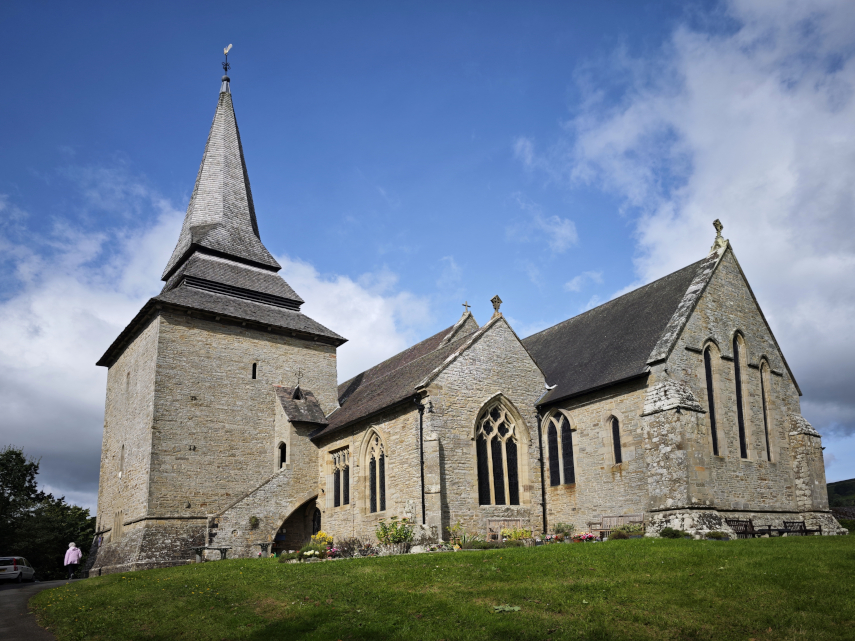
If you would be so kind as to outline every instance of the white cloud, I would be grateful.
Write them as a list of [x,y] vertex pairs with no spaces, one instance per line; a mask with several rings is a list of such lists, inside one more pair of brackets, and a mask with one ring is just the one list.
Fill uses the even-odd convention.
[[596,283],[601,284],[603,280],[601,271],[587,271],[576,276],[566,283],[564,286],[565,291],[574,292],[579,292],[589,283]]
[[526,198],[521,193],[514,193],[513,197],[516,203],[527,215],[526,219],[514,223],[506,228],[506,238],[518,242],[534,242],[541,243],[545,240],[551,251],[556,254],[561,253],[570,247],[578,243],[578,233],[574,222],[556,215],[545,216],[540,205]]
[[[725,6],[727,23],[715,23],[715,15],[698,22],[713,26],[706,32],[679,25],[658,57],[634,60],[620,50],[609,60],[580,71],[579,80],[586,97],[575,116],[566,123],[565,136],[540,157],[524,144],[517,153],[525,167],[540,167],[571,185],[592,184],[623,197],[626,213],[636,217],[637,254],[635,263],[639,279],[644,283],[697,260],[707,252],[713,238],[712,219],[719,218],[805,394],[802,411],[823,433],[855,433],[855,344],[848,340],[855,314],[855,130],[855,64],[852,34],[855,30],[855,9],[851,2],[731,2]],[[615,91],[602,91],[604,78],[622,82],[622,98],[614,102]]]
[[[183,213],[121,168],[68,170],[82,187],[83,212],[79,218],[59,219],[47,233],[40,234],[21,226],[28,216],[5,198],[0,198],[0,259],[3,295],[0,299],[0,348],[0,442],[24,447],[27,454],[43,459],[39,480],[48,489],[88,507],[95,508],[101,445],[106,371],[94,363],[145,302],[161,288],[160,276],[178,237]],[[282,274],[306,301],[304,312],[351,340],[338,351],[340,381],[407,347],[431,319],[427,300],[397,289],[397,277],[387,270],[364,274],[356,280],[338,275],[323,275],[307,262],[281,256]],[[107,210],[119,226],[92,232],[91,212]],[[151,221],[145,228],[131,226],[138,219]]]

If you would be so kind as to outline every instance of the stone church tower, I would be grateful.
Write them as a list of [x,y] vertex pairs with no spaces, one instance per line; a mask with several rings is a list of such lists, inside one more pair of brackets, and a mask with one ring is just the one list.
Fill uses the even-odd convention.
[[844,533],[827,508],[821,437],[800,414],[801,391],[719,222],[711,252],[693,264],[521,340],[492,298],[495,314],[481,326],[469,311],[443,330],[337,386],[336,350],[345,339],[299,312],[303,301],[278,274],[280,267],[261,242],[229,85],[224,76],[216,112],[178,243],[165,268],[161,293],[148,301],[97,363],[109,368],[99,491],[97,544],[89,560],[91,571],[112,572],[188,563],[200,546],[229,547],[231,557],[250,557],[265,549],[295,549],[321,526],[339,540],[353,536],[372,542],[378,522],[395,516],[412,518],[422,537],[441,539],[454,524],[488,537],[509,526],[550,533],[560,522],[584,530],[618,517],[643,519],[651,536],[667,525],[696,533],[730,530],[727,519],[752,517],[757,525],[781,526],[784,520],[803,521],[827,534]]
[[[216,111],[178,243],[162,274],[165,284],[160,294],[149,300],[97,363],[108,368],[108,376],[98,504],[98,530],[105,539],[93,563],[95,570],[118,571],[151,567],[191,557],[190,547],[204,543],[209,516],[232,503],[295,459],[296,438],[290,433],[291,424],[276,420],[277,385],[301,386],[315,411],[302,417],[301,429],[308,429],[338,407],[336,349],[345,339],[300,312],[303,300],[278,274],[280,266],[261,241],[228,78],[224,75]],[[290,488],[305,495],[310,489]]]

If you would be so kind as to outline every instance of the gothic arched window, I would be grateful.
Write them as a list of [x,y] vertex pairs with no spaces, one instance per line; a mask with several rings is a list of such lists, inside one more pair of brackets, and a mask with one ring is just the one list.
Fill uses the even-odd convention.
[[495,403],[479,417],[476,434],[476,450],[479,494],[479,505],[520,505],[519,476],[519,443],[515,421],[500,403]]
[[770,390],[770,377],[769,379],[770,369],[768,363],[764,361],[760,370],[761,396],[765,440],[767,456],[767,460],[771,462],[771,456],[770,433],[769,427],[770,421],[770,412],[769,399],[768,395]]
[[378,435],[374,433],[369,444],[366,456],[368,463],[369,472],[368,479],[369,509],[372,513],[386,510],[386,488],[385,477],[386,459],[384,446]]
[[748,459],[746,432],[743,401],[741,336],[736,334],[733,339],[733,351],[734,375],[736,394],[736,402],[740,457],[744,459]]
[[622,452],[620,438],[620,426],[618,418],[613,416],[611,419],[611,428],[613,445],[614,459],[614,463],[618,464],[622,463]]
[[550,418],[547,432],[548,452],[549,456],[550,486],[575,483],[575,468],[573,454],[573,431],[567,418],[564,414],[558,413]]
[[710,345],[704,351],[704,362],[706,385],[707,395],[708,411],[709,415],[713,454],[718,457],[719,453],[715,405],[714,386],[712,356],[712,346]]
[[331,453],[332,478],[333,492],[333,507],[337,507],[349,504],[350,466],[350,455],[349,448],[345,448]]

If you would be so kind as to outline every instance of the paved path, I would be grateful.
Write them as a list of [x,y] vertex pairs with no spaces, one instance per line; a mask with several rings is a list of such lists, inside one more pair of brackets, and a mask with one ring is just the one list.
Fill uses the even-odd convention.
[[56,637],[45,629],[37,625],[35,618],[28,610],[27,605],[29,599],[37,593],[43,590],[64,585],[66,581],[54,581],[18,584],[14,583],[0,585],[0,638],[4,641],[56,641]]

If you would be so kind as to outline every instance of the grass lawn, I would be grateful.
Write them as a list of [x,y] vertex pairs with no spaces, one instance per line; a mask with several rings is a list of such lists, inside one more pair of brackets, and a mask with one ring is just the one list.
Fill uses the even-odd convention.
[[[200,639],[343,639],[672,639],[686,640],[855,639],[855,536],[742,540],[729,542],[647,539],[481,551],[471,551],[299,564],[279,564],[273,559],[232,560],[94,578],[37,594],[30,602],[40,621],[62,641],[77,639]],[[494,605],[520,606],[518,611],[494,612]]]

